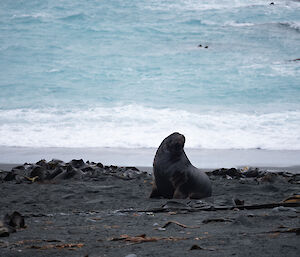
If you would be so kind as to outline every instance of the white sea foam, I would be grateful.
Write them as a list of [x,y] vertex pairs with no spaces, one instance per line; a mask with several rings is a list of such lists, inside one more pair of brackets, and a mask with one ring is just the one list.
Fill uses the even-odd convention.
[[233,21],[229,21],[225,23],[225,26],[240,27],[246,27],[253,26],[256,24],[252,23],[238,23]]
[[37,19],[42,18],[46,18],[51,16],[47,13],[32,13],[30,14],[16,14],[12,15],[12,19],[16,19],[29,18]]
[[283,22],[279,23],[280,25],[288,28],[293,29],[296,31],[300,32],[300,22]]
[[183,133],[186,137],[186,146],[192,148],[225,149],[233,148],[238,149],[262,148],[267,149],[300,149],[300,112],[289,111],[280,113],[257,114],[253,113],[223,112],[194,113],[182,110],[160,109],[148,108],[137,105],[130,105],[111,108],[97,108],[85,110],[74,110],[64,111],[52,109],[44,110],[9,110],[0,112],[0,145],[4,146],[55,147],[114,147],[137,148],[157,147],[163,138],[175,131]]
[[206,0],[202,1],[194,0],[169,1],[165,1],[165,2],[153,0],[149,6],[146,6],[146,8],[154,10],[169,9],[192,10],[216,10],[220,9],[245,7],[250,6],[261,5],[266,6],[266,1],[262,0],[249,1],[237,0],[233,1],[227,0],[220,1],[216,0]]

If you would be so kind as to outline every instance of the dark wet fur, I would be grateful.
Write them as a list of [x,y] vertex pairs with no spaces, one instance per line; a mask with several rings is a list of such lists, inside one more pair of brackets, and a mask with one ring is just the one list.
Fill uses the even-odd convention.
[[[185,141],[185,137],[179,133],[175,132],[164,139],[158,149],[154,158],[153,169],[154,179],[152,192],[150,196],[152,198],[162,197],[167,198],[203,198],[211,195],[211,186],[206,185],[210,183],[208,178],[204,173],[193,166],[186,155],[183,149]],[[203,190],[200,188],[202,183]],[[207,182],[203,181],[207,180]]]

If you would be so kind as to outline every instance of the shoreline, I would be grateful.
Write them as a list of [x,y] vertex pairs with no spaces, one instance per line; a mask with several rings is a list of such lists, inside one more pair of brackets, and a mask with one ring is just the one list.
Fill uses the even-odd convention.
[[[81,159],[88,161],[100,162],[106,165],[129,166],[142,167],[147,170],[151,170],[156,148],[125,149],[123,148],[70,148],[48,147],[30,148],[32,147],[6,147],[0,146],[0,165],[1,169],[7,169],[15,165],[27,163],[35,163],[42,159],[49,161],[53,159],[58,159],[67,162],[73,159]],[[252,149],[246,150],[224,149],[193,149],[185,148],[186,154],[193,165],[200,169],[209,170],[221,168],[236,168],[249,166],[252,167],[257,167],[270,170],[286,170],[297,173],[300,169],[300,150],[270,150]]]
[[[249,166],[249,168],[257,168],[260,170],[264,170],[268,172],[285,172],[292,173],[297,174],[295,173],[300,173],[300,166],[296,165],[297,166],[280,167],[260,166]],[[15,167],[23,165],[25,163],[0,163],[0,172],[3,171],[10,171]],[[144,171],[150,174],[152,174],[153,168],[152,166],[139,166],[133,165],[133,167],[135,167],[141,171]],[[215,170],[214,168],[200,168],[200,170],[207,172],[209,172]],[[242,166],[238,166],[235,168],[242,168]],[[104,165],[109,165],[107,164],[106,164]],[[218,168],[223,168],[221,167],[220,167]]]

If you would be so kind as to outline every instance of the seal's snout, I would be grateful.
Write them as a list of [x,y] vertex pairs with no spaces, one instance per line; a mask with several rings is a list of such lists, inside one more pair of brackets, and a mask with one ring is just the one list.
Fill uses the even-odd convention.
[[173,133],[174,137],[174,141],[175,139],[178,143],[183,144],[185,143],[185,139],[184,135],[181,134],[177,132]]
[[176,132],[172,134],[168,137],[168,146],[169,150],[174,151],[182,150],[184,146],[185,142],[185,136],[177,132]]

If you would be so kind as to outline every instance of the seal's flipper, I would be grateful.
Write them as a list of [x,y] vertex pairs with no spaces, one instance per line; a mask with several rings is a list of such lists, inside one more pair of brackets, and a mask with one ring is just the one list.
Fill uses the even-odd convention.
[[157,188],[155,181],[153,183],[152,191],[150,195],[150,198],[157,198],[161,197],[161,196]]

